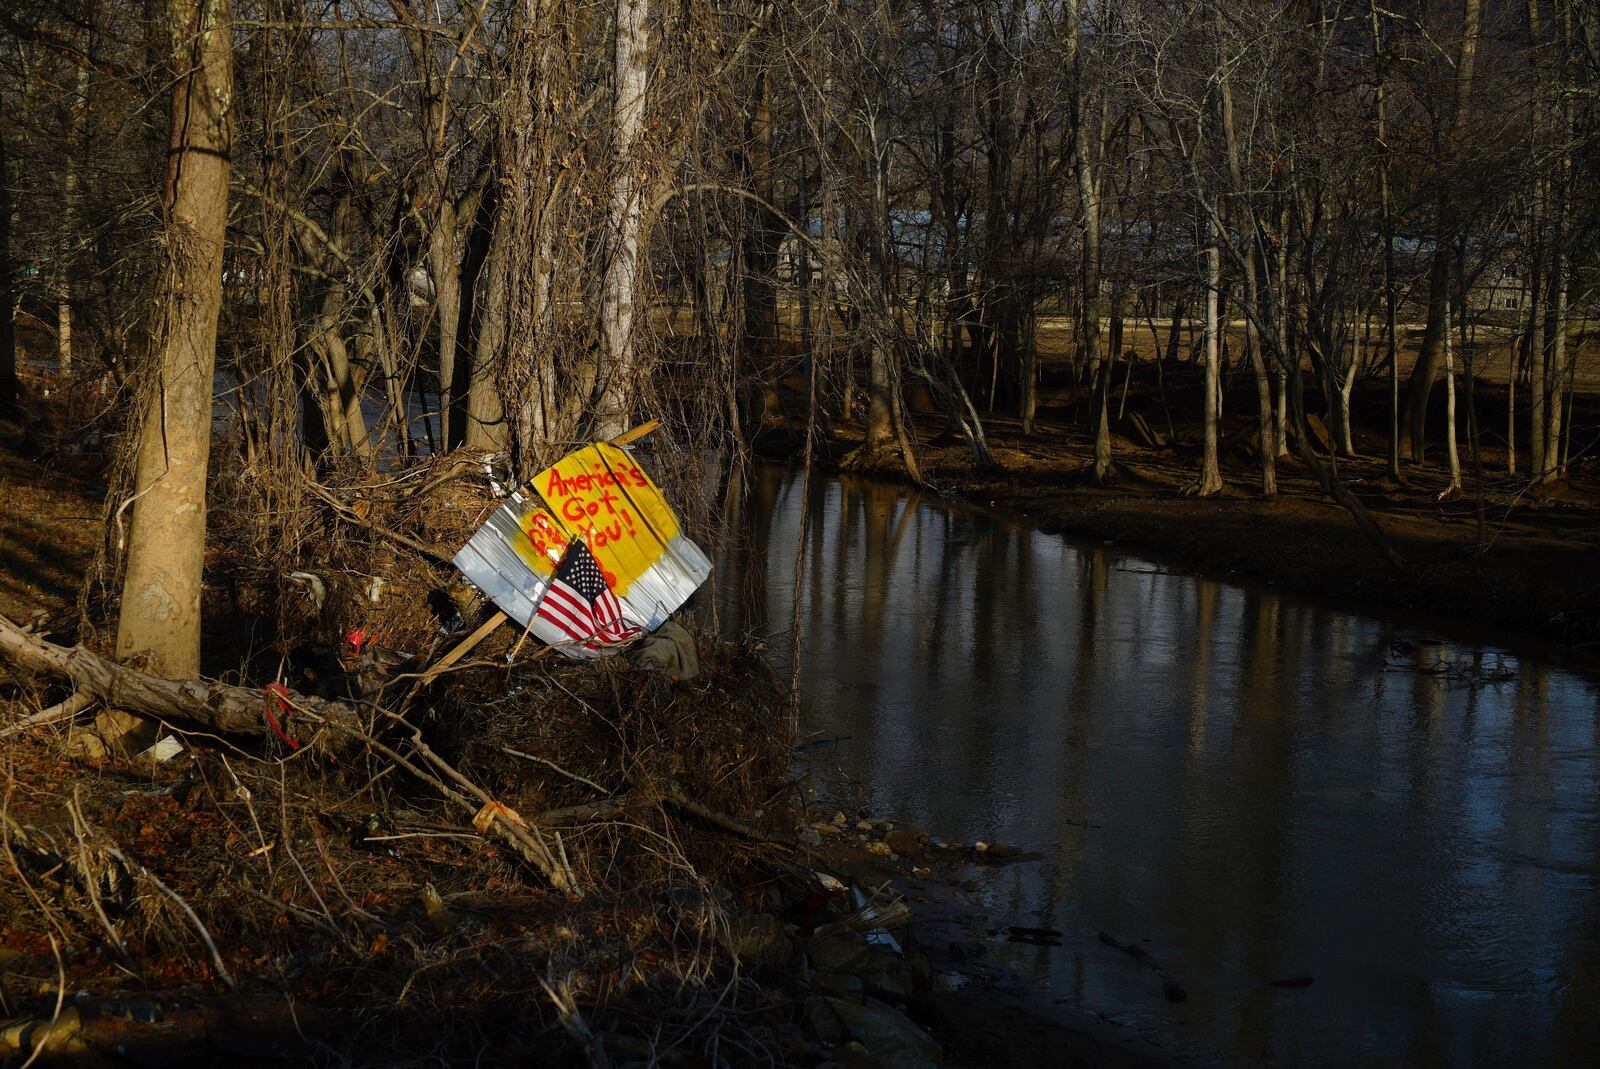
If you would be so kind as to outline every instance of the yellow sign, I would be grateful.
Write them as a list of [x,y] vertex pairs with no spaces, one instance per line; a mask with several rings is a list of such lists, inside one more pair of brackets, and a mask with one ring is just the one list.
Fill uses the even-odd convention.
[[523,512],[518,525],[529,542],[515,547],[528,566],[541,575],[552,575],[572,538],[581,538],[598,563],[609,587],[619,597],[625,597],[631,584],[657,561],[680,531],[676,518],[655,484],[623,449],[603,442],[570,454],[535,477],[532,485],[546,507],[533,505]]

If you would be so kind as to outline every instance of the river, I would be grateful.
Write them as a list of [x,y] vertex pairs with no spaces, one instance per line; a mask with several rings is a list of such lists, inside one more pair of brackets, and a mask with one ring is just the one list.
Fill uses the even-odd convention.
[[[1356,614],[1271,590],[1188,575],[1116,549],[1041,534],[1023,518],[956,508],[892,484],[818,477],[811,488],[800,585],[794,579],[804,483],[788,468],[757,467],[748,499],[728,520],[741,535],[720,552],[712,598],[721,627],[767,634],[775,657],[787,660],[798,590],[803,730],[814,770],[834,769],[863,785],[872,813],[919,825],[950,841],[997,840],[1044,853],[1043,860],[981,870],[978,899],[995,924],[1060,929],[1060,948],[994,943],[1009,965],[1075,1003],[1234,1058],[1292,1064],[1590,1064],[1600,1044],[1600,705],[1594,681],[1488,645],[1443,638],[1423,625]],[[1155,974],[1096,938],[1101,930],[1140,944],[1188,990],[1185,1002],[1167,1003]],[[1271,987],[1269,983],[1310,976],[1309,987]]]

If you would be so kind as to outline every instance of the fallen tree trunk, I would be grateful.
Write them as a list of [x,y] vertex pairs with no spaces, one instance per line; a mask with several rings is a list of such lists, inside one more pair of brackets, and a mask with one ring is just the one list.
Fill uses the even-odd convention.
[[70,648],[43,641],[0,615],[0,657],[28,673],[69,678],[78,693],[92,696],[110,706],[153,717],[197,723],[221,732],[278,736],[298,748],[324,727],[349,740],[364,743],[435,787],[474,817],[473,824],[481,833],[502,839],[538,869],[555,888],[577,896],[577,888],[565,861],[548,847],[539,831],[435,755],[415,728],[392,714],[385,714],[410,729],[412,747],[433,770],[420,766],[363,729],[357,710],[349,705],[303,696],[282,688],[260,691],[200,680],[170,680],[136,671],[79,646]]
[[[0,616],[0,657],[29,674],[70,678],[76,691],[102,701],[109,706],[152,717],[185,721],[227,733],[283,736],[298,745],[310,740],[318,725],[313,720],[277,715],[277,699],[261,691],[201,680],[171,680],[140,672],[79,646],[67,647],[53,644],[25,631],[4,616]],[[293,706],[315,714],[315,719],[349,730],[359,730],[360,719],[356,710],[349,705],[296,695]]]

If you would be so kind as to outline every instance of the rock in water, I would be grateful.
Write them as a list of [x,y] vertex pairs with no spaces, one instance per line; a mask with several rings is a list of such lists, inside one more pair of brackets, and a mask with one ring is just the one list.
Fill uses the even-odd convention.
[[900,1012],[875,999],[867,998],[860,1004],[823,995],[813,995],[807,999],[805,1012],[808,1025],[820,1040],[836,1044],[852,1040],[860,1043],[872,1060],[871,1064],[886,1069],[939,1069],[942,1063],[942,1050],[936,1042]]
[[913,860],[922,859],[928,838],[927,833],[919,828],[908,827],[892,830],[885,835],[883,841],[894,854]]

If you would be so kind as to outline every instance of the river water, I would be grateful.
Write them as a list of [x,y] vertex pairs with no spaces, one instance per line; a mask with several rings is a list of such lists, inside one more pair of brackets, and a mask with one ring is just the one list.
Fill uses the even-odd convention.
[[[1003,842],[1042,852],[1044,860],[985,870],[977,895],[995,924],[1060,929],[1060,948],[995,943],[1008,964],[1069,1000],[1234,1058],[1294,1064],[1591,1064],[1600,1045],[1600,701],[1594,681],[1510,653],[1259,588],[1182,574],[1115,549],[1041,534],[1023,518],[954,509],[891,484],[817,478],[810,494],[799,601],[803,732],[828,742],[808,748],[814,767],[835,767],[864,785],[873,813],[920,825],[946,840]],[[719,555],[713,598],[722,627],[766,633],[780,661],[790,646],[803,481],[784,467],[757,468],[749,498],[728,520],[742,534]],[[1188,990],[1186,1002],[1168,1004],[1155,974],[1096,938],[1100,930],[1139,943]],[[1283,989],[1268,982],[1307,976],[1311,986]]]

